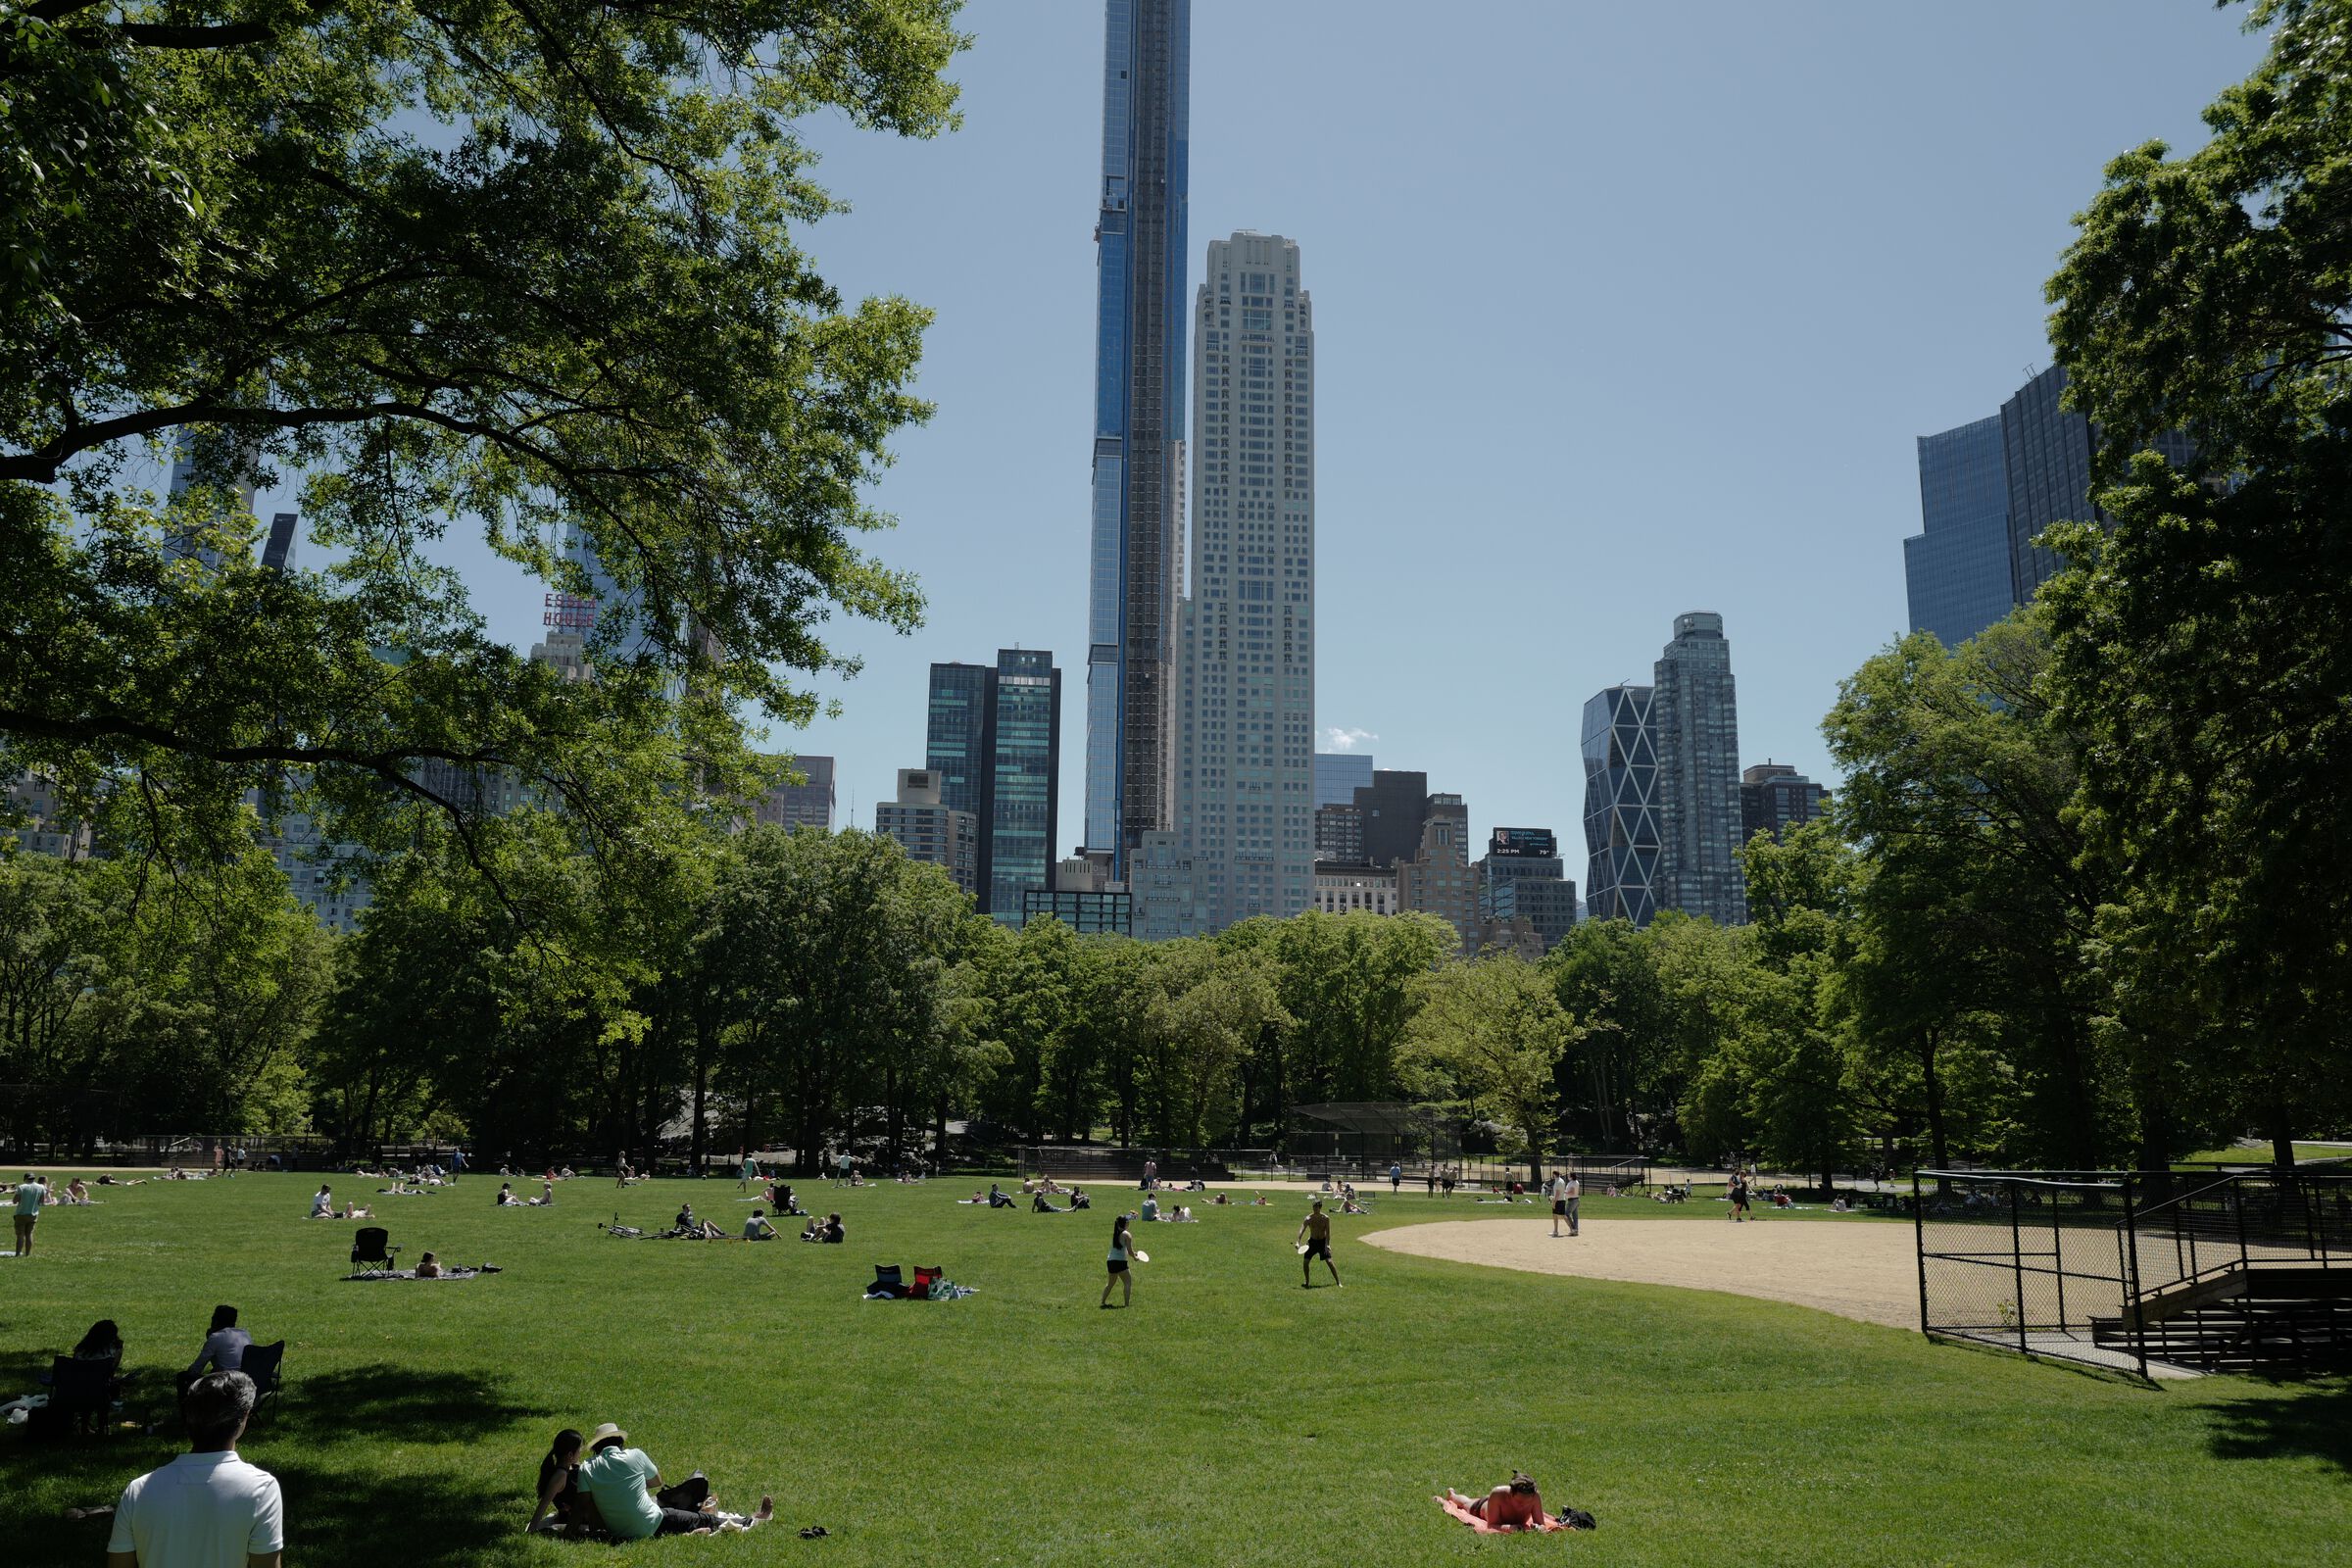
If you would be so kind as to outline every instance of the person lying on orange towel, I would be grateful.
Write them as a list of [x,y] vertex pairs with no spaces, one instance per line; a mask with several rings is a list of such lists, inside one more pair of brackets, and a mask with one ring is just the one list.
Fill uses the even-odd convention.
[[1535,1482],[1525,1472],[1515,1471],[1508,1485],[1497,1485],[1485,1496],[1474,1499],[1447,1490],[1446,1497],[1470,1515],[1495,1530],[1544,1529],[1550,1526]]

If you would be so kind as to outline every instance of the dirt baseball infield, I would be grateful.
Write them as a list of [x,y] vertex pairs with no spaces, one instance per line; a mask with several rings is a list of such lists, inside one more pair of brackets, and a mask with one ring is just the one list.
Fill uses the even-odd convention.
[[1416,1255],[1527,1271],[1722,1292],[1789,1302],[1872,1323],[1916,1330],[1921,1320],[1915,1233],[1909,1224],[1773,1219],[1738,1224],[1691,1219],[1585,1219],[1579,1237],[1553,1239],[1547,1214],[1538,1217],[1430,1222],[1365,1233],[1357,1239],[1366,1244]]

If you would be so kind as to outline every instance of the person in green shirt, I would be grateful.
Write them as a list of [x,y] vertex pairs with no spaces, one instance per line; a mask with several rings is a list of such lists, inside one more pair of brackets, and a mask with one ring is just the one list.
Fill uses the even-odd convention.
[[48,1197],[47,1188],[32,1173],[26,1173],[24,1183],[15,1189],[15,1248],[17,1257],[28,1257],[33,1250],[34,1229]]
[[589,1435],[589,1455],[578,1471],[578,1488],[592,1496],[611,1536],[619,1541],[643,1540],[657,1535],[707,1534],[718,1530],[747,1529],[772,1518],[772,1497],[762,1496],[758,1513],[750,1518],[718,1512],[707,1482],[698,1475],[673,1487],[663,1487],[658,1467],[644,1451],[627,1446],[627,1433],[608,1422]]

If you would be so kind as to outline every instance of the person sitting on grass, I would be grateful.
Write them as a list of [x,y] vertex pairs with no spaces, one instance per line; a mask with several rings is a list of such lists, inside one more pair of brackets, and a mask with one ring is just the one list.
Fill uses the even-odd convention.
[[90,1200],[88,1189],[81,1178],[75,1177],[68,1183],[65,1201],[75,1204],[88,1204]]
[[579,1485],[593,1499],[609,1534],[616,1541],[638,1541],[661,1535],[695,1535],[748,1529],[772,1519],[772,1498],[762,1495],[758,1512],[750,1517],[720,1513],[707,1481],[698,1474],[673,1487],[663,1487],[659,1469],[645,1452],[627,1446],[627,1433],[608,1422],[590,1435],[588,1458],[579,1469]]
[[1141,1222],[1156,1222],[1161,1218],[1155,1195],[1148,1192],[1142,1203],[1139,1217]]
[[744,1226],[743,1239],[747,1241],[761,1242],[778,1238],[779,1234],[775,1227],[764,1216],[763,1210],[756,1208]]
[[987,1195],[987,1205],[991,1208],[1011,1208],[1015,1206],[1013,1199],[1003,1191],[998,1184],[992,1182]]
[[577,1480],[586,1443],[580,1431],[566,1428],[556,1435],[550,1451],[540,1463],[536,1505],[524,1533],[540,1531],[544,1520],[548,1528],[573,1539],[605,1527],[594,1498],[581,1489]]
[[1495,1486],[1486,1496],[1473,1499],[1447,1489],[1447,1498],[1495,1530],[1522,1530],[1540,1528],[1549,1522],[1534,1480],[1523,1472],[1515,1471],[1509,1484]]
[[1080,1188],[1073,1186],[1069,1192],[1070,1201],[1067,1207],[1071,1210],[1091,1209],[1091,1199]]
[[1195,1223],[1196,1220],[1190,1205],[1178,1204],[1164,1217],[1167,1222],[1176,1223]]
[[523,1200],[514,1193],[512,1182],[502,1184],[494,1200],[494,1206],[524,1206]]
[[435,1252],[428,1250],[422,1253],[415,1272],[417,1279],[429,1279],[442,1277],[444,1269]]
[[1044,1192],[1040,1191],[1032,1195],[1031,1211],[1035,1213],[1059,1213],[1067,1211],[1050,1203]]
[[526,1206],[554,1206],[553,1178],[543,1180],[543,1192],[541,1196],[528,1200]]
[[825,1244],[844,1244],[847,1240],[840,1213],[830,1213],[820,1228],[816,1240]]
[[311,1210],[308,1217],[312,1219],[335,1218],[333,1201],[329,1185],[323,1183],[313,1198]]

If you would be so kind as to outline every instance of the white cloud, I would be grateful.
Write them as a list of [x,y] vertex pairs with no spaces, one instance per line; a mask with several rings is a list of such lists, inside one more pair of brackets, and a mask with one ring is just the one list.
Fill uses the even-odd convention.
[[1378,735],[1367,730],[1333,726],[1326,726],[1323,732],[1327,750],[1340,753],[1350,752],[1367,743],[1377,741]]

